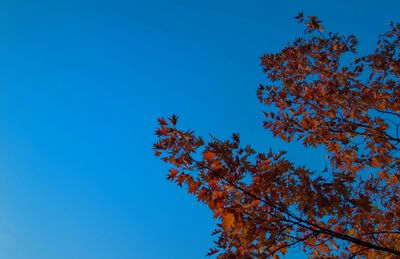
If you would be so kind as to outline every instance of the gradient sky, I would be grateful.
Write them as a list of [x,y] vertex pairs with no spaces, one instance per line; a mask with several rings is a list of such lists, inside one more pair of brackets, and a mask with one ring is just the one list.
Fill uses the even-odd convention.
[[[165,180],[167,165],[153,157],[152,146],[157,117],[178,113],[182,128],[191,128],[204,135],[211,133],[220,138],[227,138],[234,132],[240,132],[243,140],[262,150],[287,148],[289,159],[318,168],[323,168],[323,161],[317,152],[305,153],[298,144],[287,145],[275,140],[261,127],[262,109],[254,94],[259,83],[265,82],[258,59],[264,53],[277,51],[303,32],[303,28],[292,18],[299,12],[320,17],[327,31],[356,34],[360,40],[360,52],[365,53],[373,49],[379,33],[388,30],[389,20],[400,21],[400,2],[396,0],[365,1],[301,0],[195,1],[185,0],[109,1],[66,0],[45,1],[1,0],[0,5],[0,258],[13,259],[170,259],[203,258],[212,244],[211,231],[215,228],[210,211],[183,190]],[[288,258],[301,258],[293,251]]]

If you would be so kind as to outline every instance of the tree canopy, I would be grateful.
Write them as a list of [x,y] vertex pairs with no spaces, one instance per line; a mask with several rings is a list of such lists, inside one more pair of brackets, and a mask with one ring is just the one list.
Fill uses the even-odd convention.
[[290,43],[279,52],[262,56],[261,61],[268,83],[259,86],[257,93],[259,101],[266,105],[263,126],[275,136],[288,142],[299,141],[305,146],[322,147],[329,162],[324,171],[317,172],[285,159],[285,151],[256,152],[252,147],[241,143],[239,134],[233,134],[231,139],[221,140],[214,138],[207,142],[190,130],[182,130],[177,127],[177,116],[173,115],[169,119],[159,118],[158,141],[154,145],[155,155],[172,165],[166,179],[184,187],[201,202],[207,204],[219,221],[213,234],[217,236],[215,247],[210,250],[209,255],[216,254],[221,258],[239,257],[252,258],[277,257],[286,253],[291,247],[298,246],[311,256],[340,258],[347,257],[400,258],[400,134],[400,24],[391,23],[389,31],[380,36],[374,53],[357,57],[357,37],[324,32],[320,20],[314,16],[306,17],[301,13],[295,18],[306,26],[303,36]]

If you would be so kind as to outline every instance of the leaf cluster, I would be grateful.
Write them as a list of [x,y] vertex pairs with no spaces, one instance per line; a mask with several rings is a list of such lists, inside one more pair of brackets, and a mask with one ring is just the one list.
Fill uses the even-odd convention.
[[214,233],[217,237],[215,248],[211,249],[209,255],[217,253],[220,258],[242,257],[251,258],[277,257],[286,253],[290,247],[300,246],[306,253],[316,257],[348,257],[365,256],[373,258],[395,258],[400,256],[400,205],[399,201],[400,179],[399,135],[400,115],[400,24],[391,24],[390,31],[381,35],[376,50],[371,54],[353,59],[348,65],[343,62],[345,55],[356,55],[357,37],[330,33],[324,35],[320,20],[313,16],[305,18],[302,13],[295,18],[306,26],[305,35],[291,43],[278,53],[264,55],[260,60],[269,83],[258,87],[257,94],[259,101],[266,105],[264,127],[277,137],[289,142],[298,140],[306,147],[323,147],[330,162],[322,172],[315,172],[284,158],[285,151],[256,152],[251,146],[241,144],[239,134],[233,134],[231,139],[223,141],[215,138],[207,143],[192,131],[184,131],[177,128],[177,117],[173,116],[167,120],[160,118],[156,134],[159,139],[154,145],[155,155],[174,167],[170,169],[167,179],[187,188],[188,192],[210,208],[220,223]]

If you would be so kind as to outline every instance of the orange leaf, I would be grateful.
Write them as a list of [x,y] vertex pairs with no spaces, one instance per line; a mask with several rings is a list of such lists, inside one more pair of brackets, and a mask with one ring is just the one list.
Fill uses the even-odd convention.
[[259,206],[260,202],[259,200],[253,200],[251,203],[252,206],[257,207]]
[[232,213],[228,213],[224,215],[222,219],[223,219],[223,222],[222,223],[225,231],[228,231],[233,227],[235,219],[234,215]]
[[372,165],[373,166],[378,168],[380,165],[377,159],[374,157],[374,159],[373,157],[371,161]]
[[178,172],[179,174],[179,170],[178,170],[174,168],[172,169],[170,169],[169,172],[171,172],[167,175],[167,179],[169,180],[173,180],[176,176]]
[[203,153],[203,159],[205,159],[207,161],[211,161],[216,155],[216,154],[210,151],[207,151]]

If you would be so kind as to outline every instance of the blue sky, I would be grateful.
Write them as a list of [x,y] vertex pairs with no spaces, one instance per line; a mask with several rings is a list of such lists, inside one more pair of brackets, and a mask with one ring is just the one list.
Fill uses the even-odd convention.
[[[317,152],[305,153],[298,144],[288,145],[275,140],[261,127],[262,109],[256,99],[255,92],[259,83],[265,82],[258,59],[264,53],[277,51],[288,42],[301,34],[303,29],[293,18],[298,12],[321,17],[327,31],[353,33],[360,38],[360,53],[372,50],[379,34],[387,29],[390,20],[400,21],[398,0],[364,1],[301,0],[283,1],[255,0],[244,1],[132,0],[96,1],[74,0],[42,1],[2,0],[0,4],[0,258],[17,259],[58,259],[203,258],[212,244],[211,232],[214,227],[210,211],[183,190],[165,180],[167,166],[153,157],[152,148],[157,117],[178,113],[182,127],[194,129],[200,134],[211,134],[224,139],[234,132],[240,132],[243,140],[260,149],[289,149],[288,158],[318,168],[323,168],[323,161]],[[299,258],[299,254],[291,253],[290,258]]]

